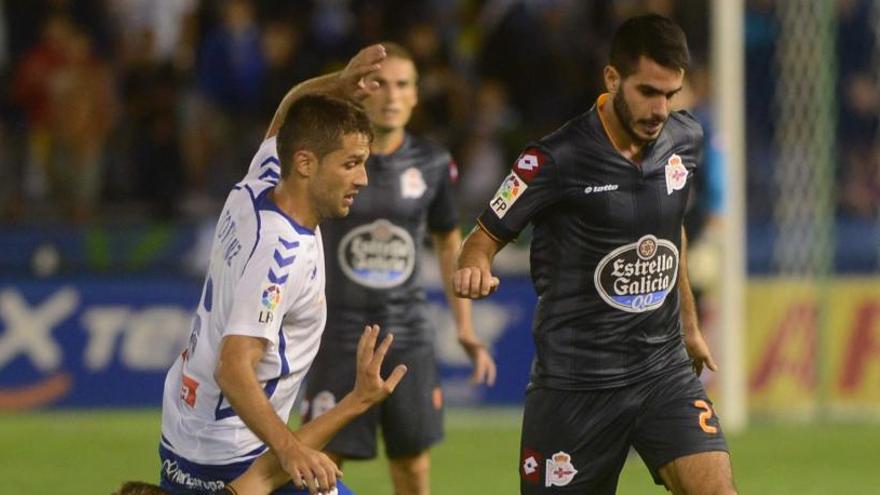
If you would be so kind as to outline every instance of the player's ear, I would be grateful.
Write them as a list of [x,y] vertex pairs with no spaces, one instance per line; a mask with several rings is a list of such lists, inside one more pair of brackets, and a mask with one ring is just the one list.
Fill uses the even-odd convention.
[[315,174],[318,164],[318,159],[314,152],[302,149],[304,150],[299,150],[294,153],[292,163],[292,172],[302,177],[309,177]]
[[620,74],[616,68],[610,65],[606,65],[603,72],[604,80],[606,88],[606,91],[613,94],[618,92],[620,87],[621,79]]

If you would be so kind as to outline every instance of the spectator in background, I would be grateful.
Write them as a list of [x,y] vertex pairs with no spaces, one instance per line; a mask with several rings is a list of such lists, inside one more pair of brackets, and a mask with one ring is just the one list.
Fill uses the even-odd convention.
[[43,199],[47,194],[48,166],[52,137],[50,126],[50,85],[66,61],[67,54],[65,47],[73,38],[74,26],[68,17],[61,15],[53,15],[47,18],[41,29],[41,40],[24,54],[14,73],[12,90],[13,100],[23,111],[27,128],[27,163],[25,173],[25,194],[28,199]]
[[222,5],[220,23],[208,32],[200,47],[197,64],[195,95],[188,100],[185,127],[185,155],[187,172],[195,201],[186,207],[202,213],[212,210],[211,195],[219,194],[240,175],[239,164],[247,160],[249,151],[258,144],[261,136],[257,116],[266,75],[266,65],[253,4],[246,0],[230,0]]
[[108,64],[93,54],[91,37],[82,30],[74,29],[64,47],[64,62],[48,81],[48,125],[52,138],[48,163],[50,191],[55,201],[77,221],[87,220],[93,215],[101,189],[101,165],[106,143],[116,117],[116,101],[113,75]]

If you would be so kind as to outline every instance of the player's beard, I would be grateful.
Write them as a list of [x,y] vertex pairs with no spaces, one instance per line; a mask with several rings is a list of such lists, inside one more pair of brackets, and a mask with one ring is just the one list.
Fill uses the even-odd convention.
[[643,144],[652,141],[652,139],[646,139],[635,132],[635,127],[636,121],[628,104],[623,96],[623,92],[621,91],[615,94],[612,107],[619,121],[626,132],[635,142]]

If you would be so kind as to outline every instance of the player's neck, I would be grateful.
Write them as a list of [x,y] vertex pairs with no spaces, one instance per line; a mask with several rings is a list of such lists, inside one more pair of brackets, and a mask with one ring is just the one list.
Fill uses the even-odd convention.
[[613,107],[612,94],[606,94],[600,97],[599,111],[603,126],[614,148],[624,157],[638,165],[642,158],[642,153],[645,146],[644,142],[634,139],[632,135],[628,132],[620,120]]
[[387,131],[374,129],[374,138],[371,144],[371,153],[377,155],[388,155],[394,152],[402,146],[405,138],[405,128],[398,128]]
[[321,219],[317,211],[311,203],[309,199],[308,192],[305,188],[297,188],[295,184],[291,184],[283,180],[269,193],[269,199],[274,202],[278,208],[299,225],[312,230],[316,228]]

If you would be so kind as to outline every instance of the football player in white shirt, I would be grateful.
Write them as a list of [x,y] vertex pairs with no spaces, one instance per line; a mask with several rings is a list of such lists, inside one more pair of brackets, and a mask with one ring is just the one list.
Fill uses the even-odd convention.
[[[325,218],[346,216],[359,189],[367,185],[365,163],[372,137],[369,120],[360,108],[349,101],[320,93],[359,99],[373,89],[363,77],[377,70],[386,53],[380,44],[361,50],[342,71],[306,81],[292,89],[281,103],[245,179],[232,189],[218,221],[207,275],[188,346],[169,371],[166,377],[160,450],[162,488],[173,493],[209,493],[223,489],[264,454],[253,471],[274,489],[290,478],[294,481],[275,493],[335,492],[340,471],[319,449],[346,423],[389,395],[407,370],[397,366],[385,381],[378,372],[391,341],[389,337],[377,346],[378,326],[367,326],[360,343],[358,358],[358,385],[323,422],[315,421],[292,433],[286,425],[294,399],[319,346],[326,316],[323,254],[318,223]],[[351,493],[339,482],[339,493]]]

